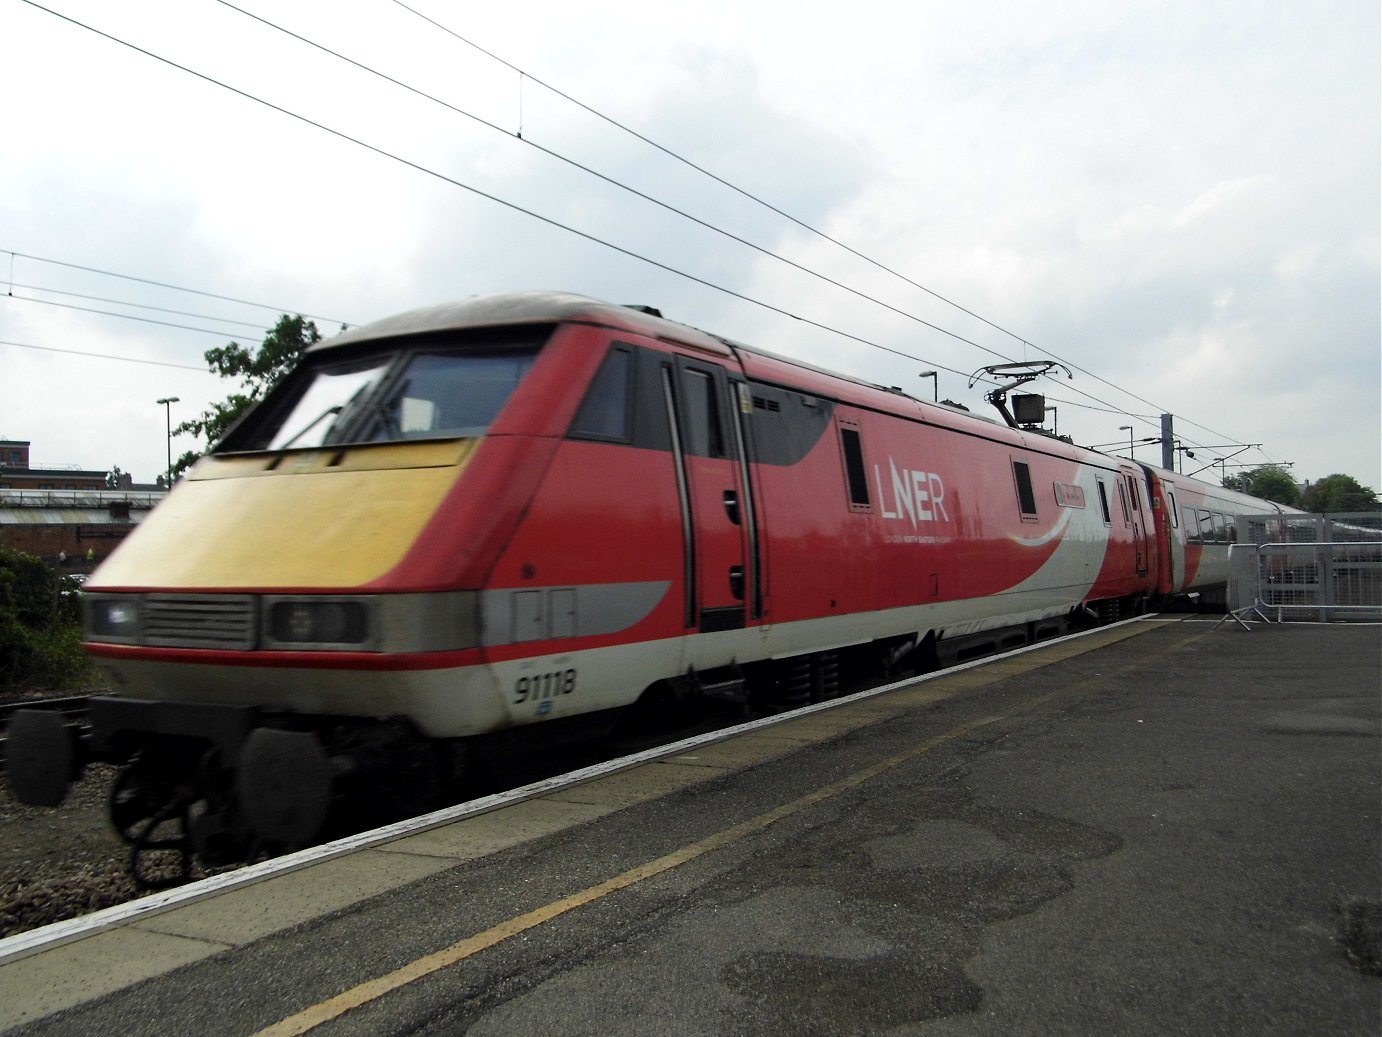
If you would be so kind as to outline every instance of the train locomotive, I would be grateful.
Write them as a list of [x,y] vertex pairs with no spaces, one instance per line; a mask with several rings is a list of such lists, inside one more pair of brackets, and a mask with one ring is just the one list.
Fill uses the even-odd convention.
[[475,748],[528,752],[547,737],[600,727],[635,703],[718,694],[774,710],[831,697],[862,675],[912,670],[1061,631],[1074,621],[1135,615],[1155,599],[1221,589],[1230,531],[1225,516],[1279,510],[1264,501],[802,364],[664,319],[655,311],[548,292],[479,298],[395,316],[324,341],[212,450],[88,580],[83,598],[85,643],[116,691],[93,699],[86,733],[41,710],[18,714],[11,727],[9,777],[20,799],[55,806],[88,759],[118,763],[110,817],[136,853],[171,845],[212,864],[310,843],[343,814],[384,819],[443,803]]

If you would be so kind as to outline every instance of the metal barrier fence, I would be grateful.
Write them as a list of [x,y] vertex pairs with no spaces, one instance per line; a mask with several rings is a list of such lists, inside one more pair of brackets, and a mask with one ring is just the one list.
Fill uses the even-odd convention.
[[1239,516],[1235,519],[1239,542],[1257,545],[1265,544],[1367,542],[1382,540],[1382,512],[1374,512],[1324,515],[1318,514],[1293,514],[1269,516],[1257,515]]
[[1375,512],[1359,515],[1241,516],[1238,527],[1251,542],[1235,544],[1230,548],[1228,597],[1229,617],[1245,627],[1244,617],[1252,614],[1264,621],[1298,620],[1320,622],[1353,620],[1382,621],[1382,517]]

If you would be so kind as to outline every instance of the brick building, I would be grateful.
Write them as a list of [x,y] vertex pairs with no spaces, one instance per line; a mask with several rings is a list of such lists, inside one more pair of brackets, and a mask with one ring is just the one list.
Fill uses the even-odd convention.
[[101,490],[106,488],[108,475],[106,471],[83,470],[75,466],[42,466],[35,468],[30,465],[30,441],[0,440],[0,489]]
[[74,466],[31,466],[29,441],[0,440],[0,545],[37,556],[66,571],[87,572],[108,555],[148,511],[167,494],[161,477],[153,486],[135,486],[128,475],[113,477],[105,471],[84,470]]

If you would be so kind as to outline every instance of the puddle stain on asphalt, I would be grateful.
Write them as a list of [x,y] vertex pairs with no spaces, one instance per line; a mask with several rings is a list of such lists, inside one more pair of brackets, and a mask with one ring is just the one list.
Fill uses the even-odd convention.
[[[896,802],[862,800],[845,805],[834,822],[805,833],[741,872],[740,892],[753,899],[752,889],[788,885],[819,902],[821,920],[842,915],[880,940],[888,949],[867,959],[833,955],[804,941],[799,949],[745,951],[722,967],[721,980],[735,997],[738,1023],[749,1031],[818,1034],[865,1033],[979,1010],[984,992],[965,972],[964,963],[981,949],[984,927],[1034,911],[1073,889],[1072,864],[1111,855],[1123,845],[1118,836],[1064,819],[1032,812],[1003,812],[976,803],[970,790],[953,784],[918,795],[913,816],[899,820]],[[781,997],[783,989],[800,992],[794,999]]]

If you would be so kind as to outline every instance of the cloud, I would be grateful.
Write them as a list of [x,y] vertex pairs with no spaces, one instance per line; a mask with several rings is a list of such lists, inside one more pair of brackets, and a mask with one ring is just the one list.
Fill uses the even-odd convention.
[[[0,164],[0,246],[355,322],[468,294],[536,287],[661,306],[670,316],[874,380],[917,389],[916,370],[941,364],[966,373],[1003,356],[1055,354],[1178,414],[1298,461],[1305,474],[1344,469],[1379,484],[1379,84],[1376,9],[1342,0],[1309,8],[1217,2],[934,5],[868,2],[854,6],[708,3],[677,10],[608,2],[474,9],[456,27],[525,70],[525,77],[395,8],[351,12],[306,1],[273,5],[272,18],[501,126],[493,132],[221,8],[155,4],[113,17],[103,3],[71,0],[64,9],[409,161],[674,267],[919,358],[915,363],[769,312],[555,227],[16,5],[0,58],[25,93],[6,110],[15,160]],[[122,466],[146,479],[163,466],[156,398],[173,392],[195,411],[225,390],[208,375],[0,348],[0,434],[34,439],[35,457]],[[0,338],[191,364],[223,338],[0,299]],[[973,317],[703,178],[536,84],[545,79],[993,323]],[[561,152],[905,311],[871,304],[545,158],[515,134]],[[1061,430],[1098,443],[1126,421],[1076,389],[1141,414],[1153,408],[1084,374],[1059,386]],[[123,283],[122,298],[250,321],[250,328],[215,324],[245,342],[276,313]],[[67,290],[110,295],[110,279],[18,261],[15,272]],[[944,375],[941,394],[978,401],[959,375]]]

